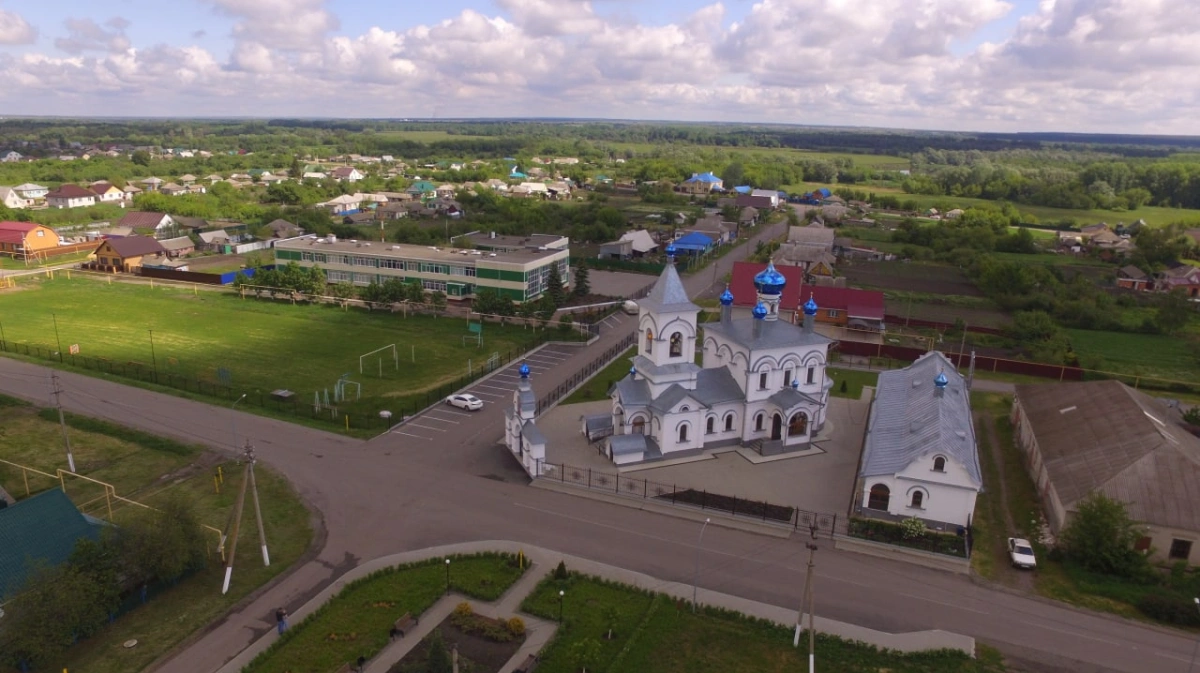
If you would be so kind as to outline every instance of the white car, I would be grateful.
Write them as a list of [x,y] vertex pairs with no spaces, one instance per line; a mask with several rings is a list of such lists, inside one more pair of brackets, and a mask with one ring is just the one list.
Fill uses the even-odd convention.
[[484,403],[480,399],[470,394],[456,394],[446,398],[446,404],[470,411],[481,410]]
[[1035,569],[1037,564],[1032,546],[1027,540],[1020,538],[1015,538],[1009,537],[1007,544],[1011,565],[1016,568]]

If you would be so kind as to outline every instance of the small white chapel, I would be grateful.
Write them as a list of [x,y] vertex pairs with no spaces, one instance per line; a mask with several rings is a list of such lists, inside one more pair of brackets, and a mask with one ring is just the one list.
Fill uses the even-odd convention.
[[[804,318],[802,326],[779,320],[779,303],[786,280],[771,264],[754,278],[758,298],[749,318],[732,318],[733,295],[727,288],[721,296],[720,321],[704,323],[702,342],[697,322],[701,309],[690,301],[675,267],[673,246],[667,247],[669,261],[649,295],[639,302],[638,351],[628,375],[611,387],[612,413],[583,418],[584,430],[589,437],[606,436],[605,453],[616,464],[623,465],[689,455],[721,447],[744,446],[766,455],[808,449],[813,436],[824,426],[830,390],[834,383],[824,374],[831,340],[813,330],[817,306],[811,298],[803,307]],[[701,364],[696,365],[696,349],[701,348]]]

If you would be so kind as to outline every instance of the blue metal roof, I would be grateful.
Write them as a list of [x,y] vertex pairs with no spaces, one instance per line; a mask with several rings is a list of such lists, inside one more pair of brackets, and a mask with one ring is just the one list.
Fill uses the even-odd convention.
[[697,174],[684,181],[687,182],[696,182],[713,183],[722,182],[721,178],[715,175],[711,172],[705,172],[707,173]]
[[712,238],[700,232],[692,232],[674,241],[674,246],[679,249],[688,250],[706,250],[712,246],[714,242]]

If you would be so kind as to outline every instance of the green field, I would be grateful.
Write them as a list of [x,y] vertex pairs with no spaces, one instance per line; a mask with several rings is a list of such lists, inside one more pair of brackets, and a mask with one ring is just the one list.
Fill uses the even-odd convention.
[[[878,372],[828,367],[827,373],[834,383],[832,395],[856,400],[861,398],[864,386],[873,387],[877,386]],[[841,387],[845,383],[846,391],[842,392]]]
[[[263,567],[252,514],[241,529],[232,583],[226,596],[219,592],[224,569],[216,552],[216,533],[211,533],[212,561],[204,569],[170,587],[71,648],[57,670],[121,673],[138,671],[234,606],[238,601],[291,566],[307,549],[312,536],[308,512],[284,478],[261,466],[255,471],[272,565]],[[154,507],[173,494],[184,494],[193,504],[200,522],[222,530],[226,524],[242,480],[242,470],[234,463],[205,450],[90,418],[68,414],[67,418],[73,455],[78,473],[113,485],[117,495]],[[0,454],[5,460],[52,474],[67,467],[57,412],[17,403],[0,396]],[[65,492],[82,511],[108,521],[108,503],[101,485],[68,476],[65,481]],[[0,484],[17,499],[26,497],[26,483],[32,493],[60,486],[59,480],[0,463]],[[113,501],[113,519],[118,523],[137,507]],[[214,492],[213,476],[221,465],[225,479],[220,494]],[[77,395],[77,403],[100,408],[105,402]],[[140,645],[131,649],[121,647],[121,643],[136,638]]]
[[[225,378],[236,393],[245,392],[255,399],[279,388],[294,391],[300,403],[312,404],[315,392],[332,388],[343,373],[362,385],[362,400],[338,406],[351,412],[372,413],[385,408],[399,415],[408,405],[424,402],[426,392],[478,369],[496,352],[502,360],[532,342],[533,332],[520,327],[486,324],[481,348],[462,343],[468,324],[463,319],[395,314],[325,306],[293,305],[285,300],[240,298],[234,293],[116,282],[58,278],[53,280],[33,279],[19,283],[16,289],[0,291],[0,321],[6,342],[41,347],[46,352],[66,351],[77,343],[80,357],[108,359],[110,365],[92,360],[91,366],[158,368],[160,382],[172,377],[223,383]],[[389,353],[372,356],[364,374],[359,372],[359,355],[395,343],[400,361],[398,370]]]
[[[541,654],[539,673],[576,673],[581,669],[579,653],[590,642],[594,656],[585,669],[615,673],[720,673],[733,672],[778,673],[804,670],[808,652],[806,637],[798,648],[792,646],[793,629],[722,610],[703,607],[695,614],[686,603],[670,597],[574,574],[564,581],[546,578],[524,602],[521,610],[557,622],[561,608],[563,619],[559,631]],[[998,652],[981,645],[975,659],[961,652],[942,651],[902,654],[817,633],[816,650],[819,670],[853,673],[1001,673],[1006,669]]]
[[1079,355],[1081,367],[1135,376],[1144,376],[1176,381],[1193,382],[1200,378],[1200,359],[1190,352],[1185,338],[1175,336],[1068,329],[1074,351]]

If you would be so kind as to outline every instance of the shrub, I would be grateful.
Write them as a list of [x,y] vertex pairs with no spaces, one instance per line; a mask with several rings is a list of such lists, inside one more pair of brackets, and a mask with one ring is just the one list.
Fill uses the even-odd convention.
[[469,603],[464,601],[457,604],[452,614],[457,617],[465,617],[473,614],[473,610]]
[[841,382],[839,390],[842,393],[848,393],[848,382],[844,378]]
[[1137,609],[1150,618],[1171,624],[1188,627],[1200,626],[1200,612],[1196,608],[1193,601],[1165,592],[1158,591],[1148,593],[1138,600],[1136,604]]
[[506,622],[506,627],[511,634],[518,637],[524,634],[526,628],[522,619],[516,616],[509,618]]
[[556,580],[564,580],[568,579],[568,573],[567,569],[565,565],[565,561],[560,560],[560,562],[555,569],[553,573],[553,578]]
[[913,539],[921,537],[925,533],[926,527],[924,521],[916,517],[909,517],[901,522],[900,526],[903,532],[904,539]]
[[1148,563],[1145,557],[1134,549],[1135,542],[1142,536],[1142,531],[1129,515],[1124,503],[1111,499],[1098,492],[1080,501],[1077,511],[1059,537],[1067,558],[1089,571],[1132,579],[1138,579],[1146,574]]

